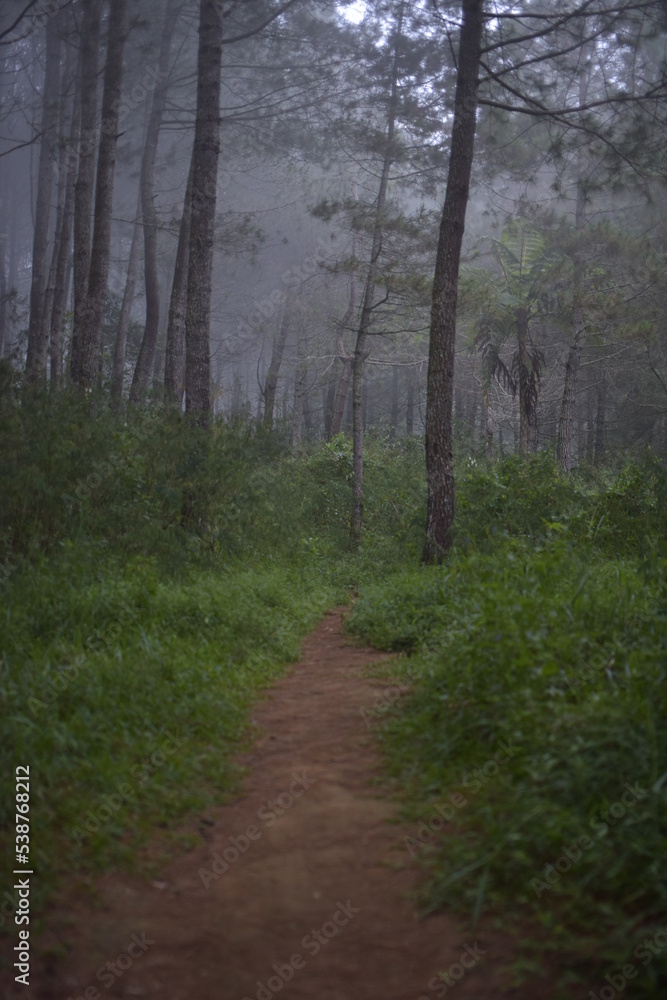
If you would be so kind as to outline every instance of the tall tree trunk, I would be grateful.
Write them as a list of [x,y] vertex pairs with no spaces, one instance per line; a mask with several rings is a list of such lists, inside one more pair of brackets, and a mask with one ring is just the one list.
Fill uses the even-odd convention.
[[580,340],[584,325],[581,307],[575,307],[572,317],[573,335],[568,351],[558,428],[557,451],[557,460],[561,468],[566,473],[570,473],[572,466],[572,447],[574,423],[574,406],[576,395],[576,384],[580,358]]
[[185,378],[186,382],[186,410],[203,426],[208,426],[210,413],[210,351],[209,334],[219,147],[219,138],[221,55],[223,30],[221,5],[215,0],[200,0],[197,102],[193,157],[192,211],[189,252],[185,340],[186,352]]
[[460,39],[454,114],[447,185],[439,236],[433,288],[427,384],[426,427],[426,465],[428,493],[426,535],[422,559],[427,563],[441,563],[451,546],[455,504],[452,439],[452,415],[454,359],[459,262],[464,231],[475,138],[478,84],[483,20],[483,0],[462,0],[463,19]]
[[157,83],[153,93],[152,106],[147,128],[141,168],[140,186],[143,218],[146,313],[145,329],[130,391],[130,401],[137,404],[145,394],[153,365],[159,329],[160,311],[157,246],[157,216],[154,200],[154,185],[155,163],[168,86],[168,75],[172,38],[178,14],[178,0],[170,0],[163,25],[158,62]]
[[595,403],[592,390],[588,386],[586,397],[586,410],[587,414],[586,423],[586,460],[592,464],[594,457],[595,429]]
[[16,197],[12,197],[11,204],[9,208],[10,214],[9,241],[9,251],[7,268],[8,274],[7,305],[13,307],[10,316],[7,320],[7,327],[5,337],[4,357],[11,358],[15,350],[15,336],[14,305],[18,290],[18,267],[20,248],[20,242],[18,230],[18,210]]
[[334,399],[335,397],[335,387],[331,385],[322,390],[323,404],[324,428],[325,439],[330,441],[331,437]]
[[102,123],[96,182],[94,227],[91,253],[87,301],[82,319],[81,336],[81,361],[80,386],[90,391],[98,382],[101,359],[102,327],[107,288],[110,255],[112,206],[120,100],[122,79],[126,0],[110,0],[108,35],[102,106]]
[[[345,350],[344,339],[345,329],[355,316],[357,305],[357,278],[356,271],[353,266],[350,277],[348,305],[345,313],[340,322],[337,341],[338,357],[343,366],[336,388],[332,404],[332,413],[327,436],[328,440],[340,433],[342,425],[352,375],[354,355],[346,355]],[[354,231],[352,245],[352,259],[356,261],[357,249],[357,235]],[[354,187],[356,197],[356,183]]]
[[519,416],[520,425],[519,434],[519,448],[520,454],[524,455],[535,452],[537,448],[537,395],[535,386],[536,374],[533,369],[533,360],[528,349],[529,333],[529,319],[527,310],[523,308],[518,308],[515,315],[517,331],[518,348]]
[[395,363],[392,367],[391,393],[390,426],[389,438],[391,441],[395,440],[397,434],[399,414],[399,386],[398,367]]
[[290,298],[288,297],[277,336],[274,339],[271,358],[265,381],[264,392],[264,409],[263,422],[265,427],[270,430],[273,425],[273,419],[279,374],[281,366],[290,325]]
[[6,352],[8,336],[7,321],[7,305],[8,299],[6,262],[7,264],[7,243],[3,225],[4,221],[4,216],[0,221],[0,359],[6,357]]
[[330,428],[329,439],[340,433],[345,413],[346,404],[348,397],[353,368],[354,355],[347,356],[338,354],[343,366],[336,388],[332,408],[332,416]]
[[[51,381],[56,386],[60,380],[62,367],[57,356],[54,363],[54,346],[50,336],[51,332],[59,265],[63,248],[63,235],[65,219],[71,149],[68,145],[66,130],[68,115],[68,91],[72,75],[72,50],[68,49],[61,80],[60,103],[60,119],[58,129],[58,177],[56,207],[56,217],[53,238],[53,246],[48,278],[45,291],[42,319],[42,328],[40,336],[51,356]],[[75,121],[76,113],[76,94],[71,110],[71,121]]]
[[58,17],[50,17],[46,24],[46,53],[42,103],[41,136],[32,260],[32,270],[26,366],[26,383],[46,382],[48,350],[48,323],[44,322],[47,276],[47,259],[54,159],[57,133],[61,43]]
[[78,169],[74,199],[74,246],[73,250],[74,298],[72,340],[70,356],[70,376],[73,383],[77,384],[81,381],[82,347],[81,333],[87,302],[90,261],[90,245],[95,169],[97,102],[98,53],[100,36],[101,0],[82,0],[81,51],[80,83],[81,105]]
[[295,376],[294,398],[292,432],[292,450],[295,455],[300,451],[301,445],[305,406],[305,394],[307,371],[305,339],[303,328],[300,327],[298,336],[297,357],[297,366]]
[[80,94],[75,92],[66,162],[65,188],[60,232],[54,253],[57,248],[54,283],[53,300],[50,318],[51,364],[51,383],[57,386],[61,385],[64,379],[64,352],[63,319],[68,291],[69,267],[71,259],[71,243],[74,206],[74,194],[78,162],[78,151],[77,142],[80,126]]
[[599,466],[604,462],[605,454],[606,409],[607,399],[607,386],[606,375],[603,368],[602,369],[598,386],[597,397],[597,407],[595,423],[594,465]]
[[482,392],[483,412],[482,416],[484,427],[485,454],[488,459],[493,456],[493,446],[494,424],[493,413],[491,403],[491,398],[489,385],[483,387]]
[[390,170],[394,157],[394,143],[396,119],[398,108],[398,89],[399,61],[405,3],[399,5],[396,21],[390,96],[384,154],[374,218],[370,261],[367,273],[354,355],[352,374],[353,461],[353,503],[350,527],[352,544],[357,546],[361,537],[363,513],[363,378],[364,363],[368,356],[366,345],[372,318],[379,259],[381,253],[387,190]]
[[406,437],[412,437],[414,433],[414,407],[415,385],[415,372],[414,367],[410,365],[407,372],[407,391],[406,414]]
[[[564,383],[558,429],[557,448],[557,459],[563,471],[569,473],[572,467],[572,445],[574,421],[574,409],[576,397],[576,386],[580,360],[580,343],[584,329],[582,282],[584,263],[579,254],[575,253],[572,259],[573,271],[573,297],[571,327],[572,334],[566,362]],[[581,67],[579,75],[579,106],[585,105],[589,87],[591,67],[590,54],[595,42],[583,43],[586,30],[586,18],[582,18],[581,27],[582,48],[579,56]],[[578,154],[576,165],[576,194],[575,227],[578,234],[584,228],[586,220],[586,201],[583,183],[585,170],[584,151],[583,147]]]
[[138,200],[132,239],[130,247],[124,292],[120,310],[113,353],[111,387],[112,409],[117,413],[121,411],[127,348],[127,340],[131,319],[131,315],[134,302],[141,255],[141,193]]
[[165,395],[167,404],[182,408],[185,380],[185,319],[186,313],[188,268],[192,197],[192,180],[193,172],[191,159],[179,232],[169,309],[165,355]]

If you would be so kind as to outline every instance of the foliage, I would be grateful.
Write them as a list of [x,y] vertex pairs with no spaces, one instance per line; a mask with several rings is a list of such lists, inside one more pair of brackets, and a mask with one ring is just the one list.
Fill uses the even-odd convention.
[[[352,445],[343,434],[295,459],[278,437],[242,423],[218,422],[208,437],[176,417],[146,410],[118,421],[92,401],[53,395],[20,407],[2,403],[0,443],[13,471],[2,471],[0,599],[3,607],[0,672],[3,802],[10,801],[8,780],[18,759],[32,765],[35,862],[55,880],[74,868],[86,875],[112,865],[146,864],[140,849],[156,826],[179,836],[191,814],[221,800],[239,781],[233,761],[246,735],[248,705],[297,653],[300,639],[324,609],[357,590],[352,630],[381,647],[413,654],[396,662],[396,672],[415,682],[412,695],[386,707],[382,738],[389,772],[401,784],[415,826],[458,790],[467,800],[448,827],[458,834],[422,847],[428,908],[457,903],[475,918],[483,911],[533,919],[522,968],[532,973],[541,954],[554,952],[568,997],[575,983],[592,987],[630,960],[637,944],[666,923],[667,903],[660,867],[666,836],[665,644],[667,475],[652,458],[562,476],[548,453],[493,463],[461,453],[457,458],[457,524],[454,555],[445,567],[417,569],[425,494],[422,442],[367,436],[365,531],[358,553],[348,551]],[[634,996],[656,998],[667,969],[662,953],[641,970]],[[585,835],[591,844],[552,884],[553,867]],[[621,802],[627,784],[641,791],[612,823],[600,817]],[[193,490],[198,498],[197,521],[183,517],[184,498]],[[498,768],[493,764],[500,742],[521,748]],[[0,818],[0,840],[11,839],[13,816]],[[113,798],[124,783],[133,796]],[[54,888],[44,874],[40,892]]]
[[[419,852],[428,873],[423,902],[429,910],[458,903],[475,921],[484,908],[520,923],[527,915],[533,929],[521,967],[531,974],[549,967],[545,952],[557,955],[562,996],[581,995],[632,960],[641,971],[632,992],[642,1000],[662,996],[667,975],[667,956],[661,951],[645,968],[634,950],[667,923],[667,890],[660,871],[667,841],[667,687],[667,555],[664,520],[665,472],[655,465],[629,465],[616,475],[559,477],[548,457],[538,456],[526,463],[514,458],[495,466],[469,463],[459,476],[459,545],[447,567],[402,571],[364,589],[353,613],[352,631],[381,647],[414,654],[397,664],[397,673],[414,681],[413,693],[386,712],[381,734],[390,772],[405,791],[407,815],[414,821],[416,847],[419,823],[438,815],[434,810],[459,792],[466,800],[439,837],[430,837]],[[515,749],[510,757],[497,753],[502,744]]]
[[[421,527],[415,513],[423,499],[420,445],[368,442],[367,537],[356,558],[346,551],[352,451],[343,435],[297,461],[272,434],[241,423],[217,422],[209,437],[175,417],[148,410],[134,412],[121,422],[102,408],[90,419],[97,401],[53,394],[18,408],[5,399],[0,426],[0,445],[8,459],[2,471],[0,600],[4,611],[0,637],[0,717],[2,770],[0,840],[11,839],[10,786],[16,761],[31,764],[33,843],[42,892],[67,871],[94,872],[113,864],[129,865],[155,825],[178,831],[179,822],[228,793],[239,779],[232,762],[244,737],[248,706],[258,691],[298,655],[299,641],[327,606],[343,601],[360,580],[397,564],[410,536],[415,555]],[[116,796],[121,783],[134,792],[94,831],[87,830],[105,810],[103,796]],[[159,754],[169,732],[182,744],[176,752],[143,774],[141,764]],[[197,495],[197,524],[183,518],[183,502],[190,491]]]

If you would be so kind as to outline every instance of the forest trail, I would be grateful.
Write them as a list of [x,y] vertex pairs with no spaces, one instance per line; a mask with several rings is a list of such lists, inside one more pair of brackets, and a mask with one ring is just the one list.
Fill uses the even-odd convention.
[[[522,1000],[547,1000],[549,988],[501,991],[508,981],[503,969],[511,952],[511,939],[488,928],[466,938],[462,925],[446,914],[420,919],[410,896],[417,883],[417,871],[402,838],[417,831],[391,822],[397,805],[371,785],[380,763],[362,712],[376,706],[386,683],[365,677],[364,666],[387,657],[377,651],[353,645],[342,632],[343,610],[331,611],[305,641],[302,660],[269,689],[252,714],[261,735],[240,762],[249,769],[238,800],[209,811],[201,827],[202,845],[168,863],[156,882],[112,873],[98,880],[95,902],[88,897],[63,898],[49,936],[70,950],[49,969],[33,966],[33,985],[19,994],[44,1000],[110,997],[164,997],[170,1000],[304,1000],[434,1000],[447,994],[462,1000],[491,1000],[502,995]],[[433,978],[452,967],[453,976],[447,989]]]

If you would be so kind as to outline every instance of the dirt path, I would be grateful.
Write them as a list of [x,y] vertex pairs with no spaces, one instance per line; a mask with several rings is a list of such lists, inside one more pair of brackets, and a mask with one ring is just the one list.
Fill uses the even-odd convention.
[[[362,668],[383,655],[351,644],[341,632],[342,612],[330,612],[304,644],[303,659],[272,687],[252,715],[262,734],[243,762],[250,768],[239,800],[209,812],[200,848],[173,860],[156,883],[114,874],[99,880],[97,905],[82,902],[61,917],[57,932],[70,951],[47,975],[15,996],[54,1000],[97,1000],[101,997],[163,997],[173,1000],[300,1000],[430,1000],[451,994],[458,1000],[490,1000],[501,995],[508,941],[493,933],[467,937],[455,919],[443,915],[419,920],[409,895],[416,885],[416,873],[402,839],[415,831],[388,822],[397,807],[371,787],[379,763],[361,712],[376,703],[382,683],[366,679]],[[522,990],[502,995],[528,1000],[544,1000],[546,993]],[[449,987],[433,978],[452,967]]]

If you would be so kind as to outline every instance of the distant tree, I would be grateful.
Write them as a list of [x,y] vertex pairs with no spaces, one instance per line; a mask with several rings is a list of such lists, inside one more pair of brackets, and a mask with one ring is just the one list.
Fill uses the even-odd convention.
[[145,329],[130,391],[130,401],[136,403],[145,395],[153,365],[159,330],[160,308],[157,243],[158,223],[155,201],[154,183],[155,165],[160,131],[167,97],[172,39],[178,16],[181,0],[169,0],[163,23],[157,69],[156,85],[153,91],[152,104],[146,131],[141,167],[140,185],[144,242],[144,264],[146,311]]
[[70,375],[73,383],[77,384],[81,381],[84,314],[88,303],[88,287],[90,268],[90,238],[95,171],[98,62],[101,10],[101,0],[82,0],[82,9],[80,34],[81,54],[79,83],[81,108],[77,180],[75,184],[73,230],[74,234],[73,263],[73,277],[74,299],[72,340],[70,356]]
[[47,259],[53,178],[53,169],[57,137],[61,42],[58,17],[50,17],[46,24],[46,46],[45,69],[42,100],[41,139],[32,258],[32,272],[26,368],[26,382],[46,381],[48,352],[48,325],[44,323],[46,307]]
[[[616,111],[626,105],[657,105],[664,94],[667,81],[658,69],[651,80],[642,74],[632,76],[633,89],[628,91],[614,71],[619,49],[631,59],[652,21],[662,25],[663,5],[657,0],[611,4],[604,0],[560,4],[557,11],[532,7],[488,10],[483,0],[463,0],[449,169],[434,281],[427,388],[426,457],[428,491],[426,536],[423,553],[424,562],[441,562],[451,546],[455,504],[452,444],[452,404],[459,264],[473,160],[477,107],[484,106],[551,122],[560,132],[557,142],[572,129],[596,138],[615,154],[624,155],[617,147]],[[573,74],[572,65],[585,45],[596,39],[604,40],[599,57],[612,65],[603,77],[605,93],[584,102],[560,103],[559,73]],[[434,0],[436,11],[450,37],[451,22],[448,9]],[[591,27],[585,36],[579,28],[583,17]],[[487,40],[483,43],[484,22],[489,24]],[[485,90],[479,93],[482,78]]]

